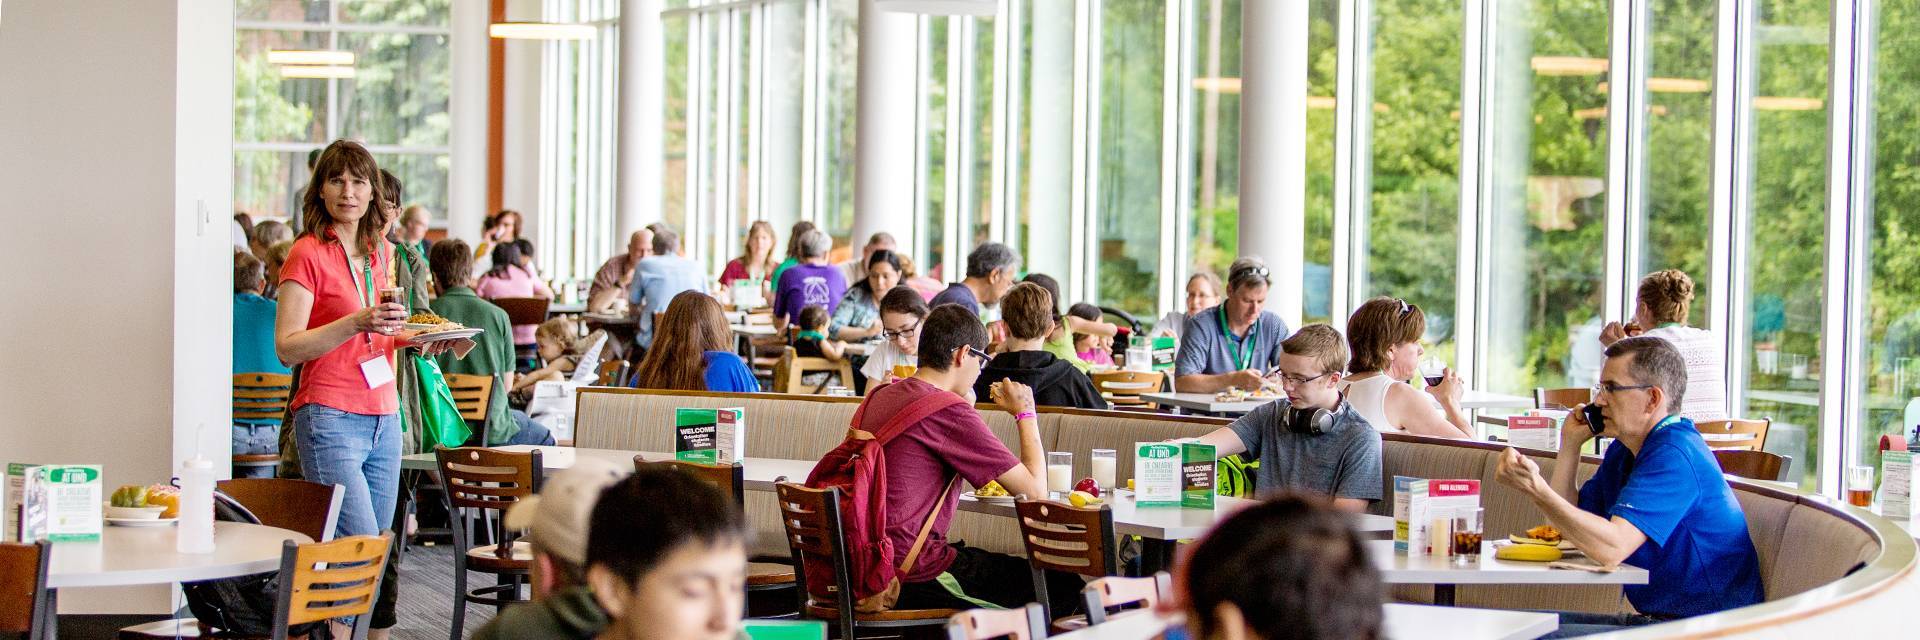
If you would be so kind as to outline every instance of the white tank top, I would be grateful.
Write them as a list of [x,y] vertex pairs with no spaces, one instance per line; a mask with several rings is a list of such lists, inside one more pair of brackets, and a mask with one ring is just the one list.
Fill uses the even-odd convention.
[[1348,383],[1346,390],[1346,402],[1377,431],[1385,433],[1396,433],[1404,431],[1395,427],[1388,421],[1385,409],[1386,394],[1394,381],[1384,374]]

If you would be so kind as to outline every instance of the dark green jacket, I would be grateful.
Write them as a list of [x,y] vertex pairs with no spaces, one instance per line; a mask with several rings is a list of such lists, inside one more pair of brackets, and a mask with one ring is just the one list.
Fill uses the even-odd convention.
[[608,623],[608,619],[589,588],[582,586],[575,586],[556,592],[541,600],[509,606],[472,635],[471,640],[511,640],[520,639],[589,640],[599,634]]

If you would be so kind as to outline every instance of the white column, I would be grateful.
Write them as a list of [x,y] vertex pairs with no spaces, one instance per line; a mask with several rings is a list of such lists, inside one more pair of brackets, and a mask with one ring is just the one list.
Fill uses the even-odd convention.
[[1274,285],[1267,299],[1267,308],[1280,315],[1291,326],[1299,326],[1303,315],[1305,170],[1308,18],[1307,0],[1245,1],[1242,8],[1242,123],[1239,234],[1239,254],[1262,257],[1268,265]]
[[855,210],[851,244],[860,247],[873,232],[887,231],[906,238],[914,224],[913,179],[913,152],[916,24],[913,15],[880,10],[874,0],[861,0],[859,18],[855,199]]
[[[541,194],[542,167],[541,163],[544,107],[543,72],[547,43],[542,40],[505,40],[504,94],[502,120],[502,208],[520,211],[523,223],[521,234],[536,241],[544,231],[539,222],[543,210]],[[507,19],[511,21],[529,21],[544,19],[540,0],[507,0]],[[472,242],[478,235],[477,231],[468,241]]]
[[485,215],[488,184],[488,146],[487,130],[490,116],[488,98],[489,70],[488,4],[480,2],[457,2],[452,5],[452,31],[449,44],[453,77],[449,104],[450,126],[450,157],[448,211],[438,213],[446,217],[448,235],[469,240],[479,237]]
[[663,37],[660,16],[662,0],[621,0],[619,35],[617,183],[616,190],[616,247],[624,247],[626,237],[634,231],[661,219],[663,100]]

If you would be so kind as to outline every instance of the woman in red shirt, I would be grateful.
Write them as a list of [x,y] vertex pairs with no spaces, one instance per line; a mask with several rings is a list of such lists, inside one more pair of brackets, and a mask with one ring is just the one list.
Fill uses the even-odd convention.
[[343,140],[332,143],[319,158],[303,203],[304,233],[296,239],[280,274],[275,350],[284,363],[301,365],[300,382],[292,399],[294,438],[305,479],[346,487],[336,530],[338,536],[376,534],[391,527],[399,481],[400,427],[392,354],[407,313],[403,304],[380,302],[379,290],[388,287],[392,247],[381,235],[388,223],[380,174],[372,155],[358,143]]

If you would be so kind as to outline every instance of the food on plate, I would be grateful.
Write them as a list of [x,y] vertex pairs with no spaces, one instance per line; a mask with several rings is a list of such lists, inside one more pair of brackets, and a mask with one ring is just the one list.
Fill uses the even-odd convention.
[[145,498],[147,506],[163,506],[167,509],[160,514],[161,519],[177,518],[179,510],[179,488],[164,484],[154,484],[145,489]]
[[1505,560],[1535,562],[1550,562],[1560,560],[1563,556],[1563,552],[1555,546],[1535,544],[1511,544],[1499,546],[1495,554],[1496,559]]
[[1103,501],[1098,497],[1084,491],[1074,491],[1069,494],[1069,502],[1075,507],[1083,507],[1100,504]]
[[1078,492],[1084,492],[1095,498],[1099,498],[1102,494],[1102,490],[1099,484],[1094,478],[1089,477],[1082,479],[1075,484],[1074,490]]
[[1562,540],[1562,535],[1555,527],[1549,524],[1543,524],[1526,530],[1525,537],[1540,541],[1543,544],[1556,544]]
[[113,507],[132,508],[140,508],[147,507],[147,492],[145,487],[134,485],[124,485],[115,490],[111,496],[109,504]]
[[1000,485],[995,481],[990,481],[986,486],[978,488],[975,492],[975,496],[983,498],[992,497],[1005,497],[1009,496],[1008,492]]
[[407,318],[406,322],[410,324],[424,324],[437,325],[449,322],[447,319],[430,312],[417,312]]
[[1279,390],[1269,387],[1252,390],[1244,390],[1233,386],[1223,391],[1216,393],[1214,398],[1216,402],[1239,402],[1251,399],[1274,399],[1281,396]]

